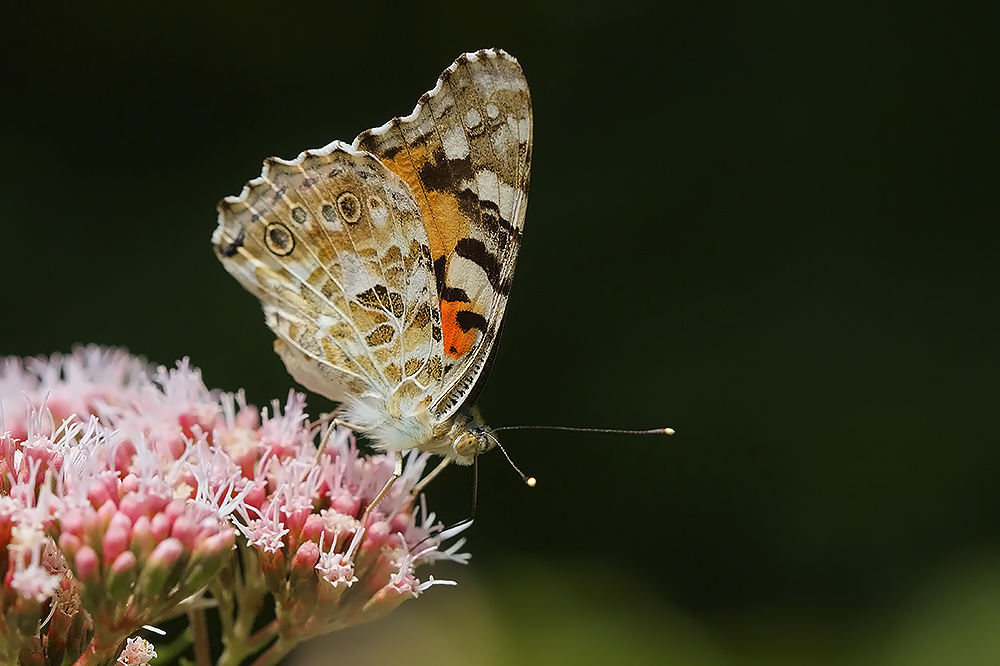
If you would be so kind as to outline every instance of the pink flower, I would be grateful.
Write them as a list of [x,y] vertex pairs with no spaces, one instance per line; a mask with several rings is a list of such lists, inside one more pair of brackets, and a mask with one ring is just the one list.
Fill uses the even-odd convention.
[[[365,513],[395,466],[390,456],[360,457],[350,430],[328,431],[308,420],[303,396],[291,392],[283,408],[275,400],[270,410],[256,411],[241,395],[210,392],[185,359],[172,370],[151,370],[140,360],[119,351],[90,347],[49,359],[0,359],[0,407],[8,433],[0,435],[0,538],[7,558],[0,558],[2,621],[0,663],[70,658],[98,662],[116,658],[123,664],[147,663],[153,646],[129,639],[140,627],[204,607],[206,589],[222,615],[229,662],[267,648],[273,661],[307,638],[376,618],[441,581],[417,579],[418,566],[436,560],[468,561],[459,551],[463,540],[443,551],[441,525],[410,493],[424,471],[429,456],[410,453],[402,476],[379,504]],[[276,620],[251,636],[247,634],[268,595],[274,598]],[[321,452],[315,446],[320,435],[327,436]],[[23,629],[42,626],[33,637]]]
[[152,644],[148,641],[140,637],[127,639],[126,646],[118,656],[117,663],[123,666],[139,666],[147,664],[157,656]]

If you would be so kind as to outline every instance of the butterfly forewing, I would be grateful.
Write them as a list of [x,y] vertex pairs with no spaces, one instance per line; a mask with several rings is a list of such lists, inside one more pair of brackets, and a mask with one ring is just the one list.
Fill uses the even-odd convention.
[[528,186],[532,130],[531,103],[526,81],[516,60],[502,51],[484,51],[463,56],[442,74],[435,89],[422,96],[412,114],[360,134],[354,145],[377,156],[386,166],[406,181],[420,206],[428,236],[438,292],[443,339],[444,378],[431,406],[438,418],[446,419],[461,407],[484,370],[499,331],[510,289],[524,222]]

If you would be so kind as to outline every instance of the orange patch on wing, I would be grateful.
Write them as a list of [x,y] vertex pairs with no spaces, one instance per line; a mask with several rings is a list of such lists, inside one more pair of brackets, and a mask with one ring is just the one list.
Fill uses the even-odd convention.
[[468,236],[471,222],[461,211],[456,196],[452,193],[428,189],[419,176],[420,169],[430,161],[424,147],[411,146],[408,151],[400,151],[393,159],[385,158],[381,160],[386,167],[406,182],[413,193],[419,206],[427,235],[432,258],[435,260],[442,256],[452,256],[459,240]]
[[471,310],[471,303],[459,301],[451,301],[441,300],[440,305],[443,339],[445,354],[458,360],[470,352],[477,340],[478,336],[477,330],[474,328],[467,331],[462,329],[458,322],[458,312]]

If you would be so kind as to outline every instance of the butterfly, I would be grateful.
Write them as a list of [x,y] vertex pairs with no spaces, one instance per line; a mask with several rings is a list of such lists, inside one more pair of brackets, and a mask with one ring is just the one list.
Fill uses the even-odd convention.
[[238,196],[222,199],[212,243],[221,265],[262,302],[266,323],[277,337],[273,346],[294,379],[304,387],[340,403],[338,418],[369,438],[378,449],[396,453],[397,476],[402,466],[402,452],[414,448],[444,457],[435,474],[449,463],[469,464],[496,443],[474,404],[494,359],[524,228],[532,146],[532,107],[527,82],[516,59],[498,48],[463,54],[442,73],[433,89],[422,95],[412,113],[360,133],[351,144],[335,141],[317,150],[305,151],[292,161],[268,158],[260,176],[247,184]]

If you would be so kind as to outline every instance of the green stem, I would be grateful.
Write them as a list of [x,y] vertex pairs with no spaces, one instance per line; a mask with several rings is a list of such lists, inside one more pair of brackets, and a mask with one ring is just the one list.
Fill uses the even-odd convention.
[[280,638],[275,643],[253,662],[251,666],[276,666],[283,657],[287,656],[297,644],[297,641],[290,641]]
[[242,641],[227,641],[223,653],[215,666],[239,666],[247,657],[258,653],[273,641],[278,632],[278,622],[275,620]]

